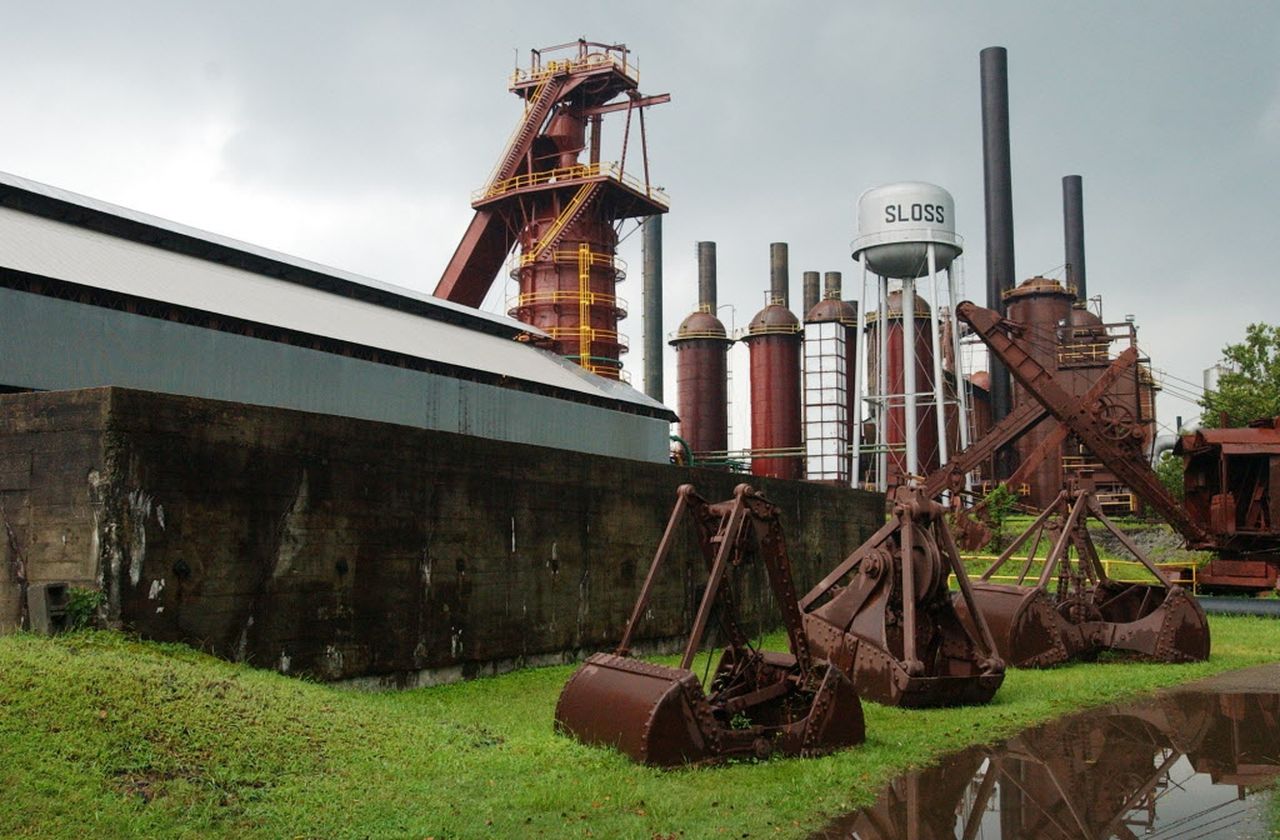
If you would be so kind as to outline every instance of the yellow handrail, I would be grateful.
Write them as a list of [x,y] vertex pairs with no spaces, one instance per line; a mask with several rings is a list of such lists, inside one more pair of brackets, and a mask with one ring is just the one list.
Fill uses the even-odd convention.
[[590,282],[591,254],[589,245],[581,243],[578,250],[579,296],[579,363],[585,367],[590,367],[590,347],[592,335],[590,320],[590,305],[588,301],[590,294]]
[[577,164],[545,171],[526,173],[493,183],[473,191],[471,197],[473,203],[497,197],[519,189],[555,183],[567,183],[586,178],[606,177],[647,195],[659,204],[669,207],[669,198],[663,189],[650,186],[628,173],[624,172],[617,162]]

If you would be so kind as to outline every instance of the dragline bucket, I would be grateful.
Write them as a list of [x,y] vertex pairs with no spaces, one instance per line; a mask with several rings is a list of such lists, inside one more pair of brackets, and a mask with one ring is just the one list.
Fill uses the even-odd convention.
[[[735,757],[765,758],[774,753],[803,756],[817,755],[864,741],[863,709],[847,675],[812,656],[803,633],[777,508],[747,485],[739,485],[730,501],[710,505],[684,484],[618,649],[592,655],[565,685],[555,711],[555,728],[586,743],[615,747],[635,761],[660,766],[710,762]],[[701,549],[709,569],[708,582],[679,668],[638,661],[630,656],[631,637],[648,606],[654,580],[670,548],[675,531],[686,513],[696,526]],[[754,556],[763,560],[790,637],[790,654],[755,650],[737,623],[725,576]],[[691,669],[714,605],[721,604],[720,621],[730,640],[707,689]]]

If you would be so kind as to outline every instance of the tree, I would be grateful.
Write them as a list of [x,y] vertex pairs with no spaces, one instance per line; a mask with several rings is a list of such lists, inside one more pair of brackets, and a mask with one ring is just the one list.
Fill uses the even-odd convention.
[[1165,489],[1174,498],[1180,501],[1184,500],[1184,467],[1182,458],[1165,450],[1155,465],[1155,472],[1158,479]]
[[1201,422],[1204,427],[1215,428],[1223,425],[1221,414],[1226,413],[1226,427],[1244,426],[1252,420],[1280,416],[1280,327],[1255,322],[1248,327],[1243,343],[1226,345],[1222,355],[1231,369],[1220,376],[1217,390],[1206,391],[1200,402],[1203,411]]

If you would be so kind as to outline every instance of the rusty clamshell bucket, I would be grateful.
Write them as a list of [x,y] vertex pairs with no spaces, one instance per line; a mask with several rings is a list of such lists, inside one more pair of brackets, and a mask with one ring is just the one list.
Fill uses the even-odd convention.
[[[556,729],[585,743],[614,747],[640,763],[663,766],[715,761],[733,757],[766,758],[773,754],[809,756],[860,743],[865,739],[863,715],[857,694],[845,673],[811,657],[805,640],[776,508],[746,485],[739,485],[732,501],[710,505],[684,485],[619,647],[614,653],[595,653],[574,673],[562,692],[555,713]],[[701,547],[711,574],[680,665],[674,668],[631,659],[628,649],[636,626],[647,607],[656,573],[668,552],[675,527],[686,510],[698,526]],[[730,639],[706,693],[691,667],[729,567],[738,567],[753,553],[763,559],[789,635],[791,654],[753,650],[738,624],[728,597],[722,620]]]
[[[1091,489],[1072,488],[1064,491],[972,585],[977,611],[991,629],[1000,655],[1015,668],[1049,667],[1076,658],[1091,658],[1103,651],[1122,652],[1157,662],[1192,662],[1208,658],[1210,647],[1208,623],[1201,606],[1186,590],[1170,581],[1105,515]],[[1095,516],[1156,579],[1156,583],[1134,583],[1110,579],[1087,530],[1086,516]],[[1029,544],[1031,548],[1014,585],[989,582],[1021,546]],[[1036,548],[1047,531],[1051,536],[1052,546],[1035,585],[1024,585],[1035,559]],[[960,597],[953,598],[962,618],[973,618]]]
[[[896,492],[893,518],[801,600],[807,637],[814,650],[849,675],[861,697],[892,706],[927,707],[986,703],[1004,680],[1004,668],[989,630],[982,619],[962,624],[949,596],[948,574],[954,574],[961,589],[961,599],[972,600],[971,586],[940,506],[928,499],[920,488],[901,488]],[[837,584],[848,576],[845,586]]]
[[[765,759],[775,752],[785,755],[814,755],[859,743],[864,739],[861,707],[853,687],[840,671],[828,667],[815,692],[795,691],[789,680],[795,667],[773,667],[773,681],[751,681],[748,692],[771,694],[769,702],[733,706],[718,691],[707,697],[696,674],[686,669],[667,667],[602,652],[589,658],[565,687],[556,708],[556,728],[585,743],[614,747],[640,763],[661,766],[701,763],[738,756]],[[717,676],[731,672],[723,662]]]

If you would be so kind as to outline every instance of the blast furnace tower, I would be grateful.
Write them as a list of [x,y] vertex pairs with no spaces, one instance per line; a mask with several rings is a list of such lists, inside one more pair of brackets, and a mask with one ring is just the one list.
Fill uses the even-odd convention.
[[[625,45],[581,41],[532,51],[528,69],[516,69],[509,89],[524,101],[524,112],[485,186],[472,195],[475,214],[433,294],[474,308],[481,304],[512,250],[519,245],[519,256],[510,270],[519,287],[509,314],[550,334],[556,351],[593,372],[616,379],[621,377],[621,356],[628,348],[617,327],[626,310],[615,290],[624,273],[615,256],[619,227],[625,220],[664,214],[670,205],[664,193],[650,185],[644,122],[644,108],[669,101],[669,95],[645,96],[638,91],[639,73]],[[625,114],[618,161],[601,161],[603,116]],[[633,115],[639,123],[639,177],[627,168]]]

